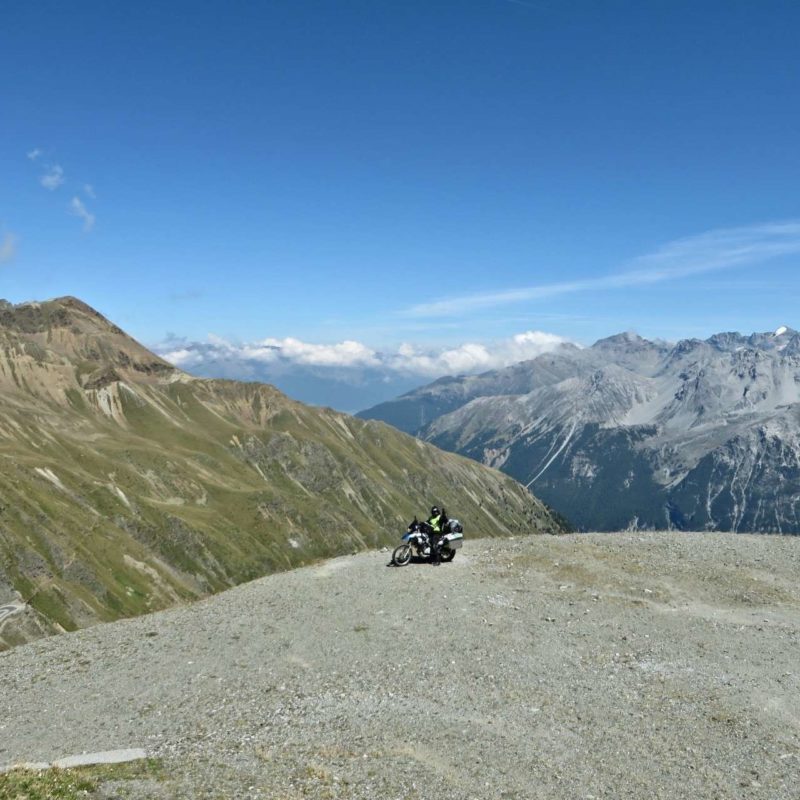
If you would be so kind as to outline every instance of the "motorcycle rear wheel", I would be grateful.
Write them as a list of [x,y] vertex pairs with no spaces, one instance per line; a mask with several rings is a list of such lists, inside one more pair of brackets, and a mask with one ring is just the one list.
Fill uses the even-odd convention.
[[443,562],[449,562],[453,560],[456,554],[456,551],[448,548],[442,550],[440,554],[440,560]]
[[412,549],[410,545],[406,544],[402,544],[393,550],[392,561],[396,566],[405,566],[411,561],[412,553]]

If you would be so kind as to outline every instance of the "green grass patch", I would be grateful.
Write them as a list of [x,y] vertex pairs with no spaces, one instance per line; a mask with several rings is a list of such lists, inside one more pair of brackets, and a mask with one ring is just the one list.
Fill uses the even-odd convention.
[[145,759],[140,761],[111,765],[101,765],[64,769],[53,768],[42,770],[17,769],[0,775],[0,800],[76,800],[80,798],[95,797],[105,783],[147,779],[155,781],[162,781],[166,778],[162,763],[159,759]]
[[47,588],[39,591],[30,599],[30,605],[45,618],[58,624],[65,630],[69,631],[77,629],[77,626],[68,613],[63,599],[59,594],[56,588],[52,587]]

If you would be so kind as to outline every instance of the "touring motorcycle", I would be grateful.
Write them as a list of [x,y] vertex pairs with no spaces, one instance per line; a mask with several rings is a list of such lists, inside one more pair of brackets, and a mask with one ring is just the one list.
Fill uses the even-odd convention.
[[[392,553],[392,563],[397,566],[404,566],[410,563],[413,556],[423,559],[432,560],[434,555],[431,540],[432,529],[428,523],[419,521],[415,518],[402,538],[402,542]],[[463,526],[455,519],[450,519],[444,526],[439,545],[439,557],[442,562],[452,561],[456,554],[457,550],[461,548],[463,543]]]

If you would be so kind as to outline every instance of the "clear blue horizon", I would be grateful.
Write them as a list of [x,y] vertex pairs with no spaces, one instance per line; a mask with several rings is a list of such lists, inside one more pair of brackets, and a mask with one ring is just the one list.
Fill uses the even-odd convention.
[[503,340],[531,329],[585,343],[626,329],[671,340],[726,330],[771,330],[784,323],[800,329],[794,302],[800,287],[799,129],[800,5],[789,2],[562,3],[515,0],[394,4],[354,1],[326,2],[116,4],[35,2],[5,8],[0,60],[7,87],[3,102],[0,189],[0,296],[16,302],[68,294],[80,296],[147,344],[172,335],[192,343],[213,335],[234,342],[296,339],[303,343],[331,344],[352,340],[372,349],[397,348],[403,341],[427,350]]

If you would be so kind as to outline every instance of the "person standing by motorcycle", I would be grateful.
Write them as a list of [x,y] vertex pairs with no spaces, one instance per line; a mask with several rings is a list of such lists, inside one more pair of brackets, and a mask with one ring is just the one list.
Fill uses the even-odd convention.
[[441,561],[440,550],[441,540],[444,534],[446,524],[448,520],[444,509],[440,510],[437,506],[432,506],[429,518],[427,522],[431,544],[431,560],[433,565],[439,565]]

